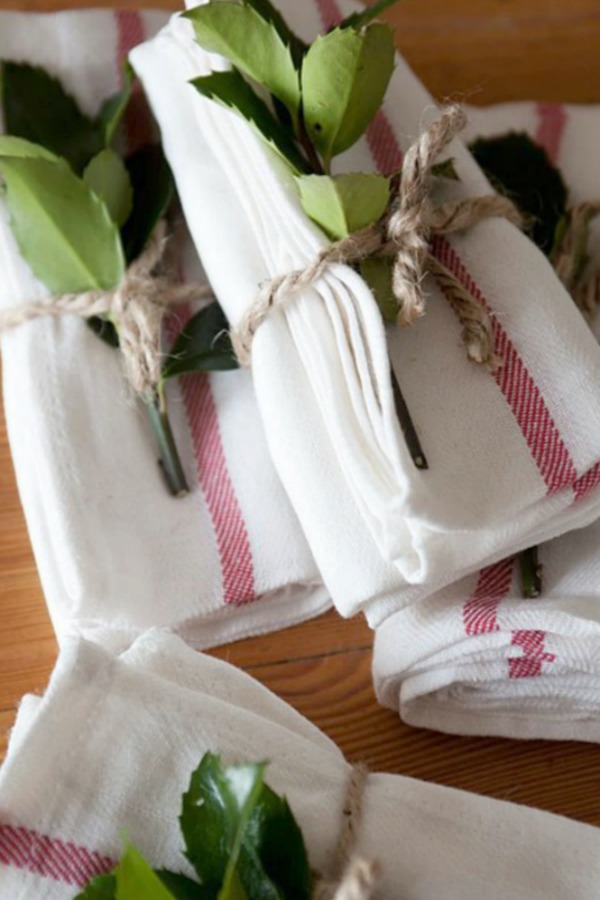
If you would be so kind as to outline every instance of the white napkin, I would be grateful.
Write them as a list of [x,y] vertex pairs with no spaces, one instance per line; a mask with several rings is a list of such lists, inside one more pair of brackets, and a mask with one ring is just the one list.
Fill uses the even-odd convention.
[[[117,640],[128,640],[150,625],[171,626],[197,645],[203,646],[285,626],[323,611],[329,602],[296,518],[270,461],[248,372],[231,372],[187,377],[170,392],[170,411],[191,492],[183,501],[169,496],[157,466],[153,440],[144,411],[129,400],[117,354],[98,340],[83,322],[66,316],[59,321],[41,320],[2,336],[5,409],[11,446],[20,492],[43,586],[59,639],[71,628],[101,634],[107,627]],[[60,77],[90,114],[118,87],[120,66],[130,47],[156,31],[166,19],[165,13],[103,12],[34,15],[0,12],[0,57],[39,63]],[[4,212],[0,210],[0,307],[10,307],[44,292],[20,257]],[[183,266],[188,277],[203,279],[192,244],[188,242]],[[138,140],[145,121],[139,117],[128,122],[129,141]]]
[[[534,600],[523,600],[516,560],[502,561],[389,618],[376,633],[373,669],[377,694],[383,704],[399,709],[402,718],[413,725],[466,734],[490,734],[517,737],[600,741],[600,521],[541,546],[538,557],[543,566],[543,596]],[[469,110],[470,138],[505,134],[509,130],[526,132],[545,148],[561,170],[569,189],[570,205],[600,197],[600,160],[594,150],[600,138],[600,116],[597,107],[523,103]],[[600,230],[594,222],[591,246],[592,266],[600,264]]]
[[[121,828],[154,865],[187,871],[177,819],[181,795],[205,751],[219,752],[225,763],[268,760],[267,781],[277,792],[286,794],[305,836],[311,864],[326,874],[335,850],[350,769],[339,750],[309,722],[251,678],[227,664],[195,653],[174,636],[155,632],[142,637],[124,654],[115,658],[96,645],[77,639],[65,645],[45,698],[27,697],[23,702],[0,779],[0,895],[7,900],[67,900],[90,875],[106,869],[121,853]],[[383,871],[381,899],[403,897],[412,900],[482,900],[504,900],[507,895],[522,900],[590,900],[597,897],[600,874],[600,830],[553,815],[394,775],[373,774],[368,778],[356,850],[360,855],[379,858]]]
[[[363,609],[373,626],[414,600],[519,548],[592,521],[598,514],[598,487],[586,477],[600,465],[597,435],[600,424],[600,351],[543,256],[508,223],[493,220],[436,247],[438,253],[493,311],[498,348],[505,362],[496,378],[466,360],[458,323],[437,286],[428,280],[428,313],[414,328],[386,332],[369,290],[353,271],[337,264],[315,287],[302,293],[260,327],[254,341],[252,371],[271,455],[295,508],[332,598],[343,616]],[[198,95],[185,81],[224,64],[195,45],[191,23],[177,18],[156,38],[131,55],[152,104],[178,185],[190,231],[214,287],[232,322],[238,321],[264,279],[309,264],[326,240],[303,214],[291,176],[239,118]],[[345,155],[341,165],[348,170],[394,169],[423,124],[438,115],[428,94],[399,58],[384,108],[363,140]],[[389,376],[388,351],[430,464],[429,472],[416,471],[396,421]],[[337,1],[313,0],[305,5],[283,0],[280,9],[300,35],[311,38],[337,15]],[[457,141],[450,149],[462,179],[460,187],[443,187],[439,198],[489,191],[488,183]],[[237,266],[227,263],[235,253]]]

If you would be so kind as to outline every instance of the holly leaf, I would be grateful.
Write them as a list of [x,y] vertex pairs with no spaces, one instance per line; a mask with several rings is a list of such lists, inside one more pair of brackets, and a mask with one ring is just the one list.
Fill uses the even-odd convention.
[[275,25],[265,19],[251,6],[221,0],[221,2],[204,4],[183,14],[193,22],[197,42],[207,50],[224,56],[235,66],[256,82],[266,88],[286,106],[297,129],[300,101],[300,90],[298,72],[293,61],[290,47],[284,43]]
[[305,123],[310,139],[322,156],[327,170],[332,157],[346,150],[358,140],[380,107],[393,71],[394,57],[393,32],[388,26],[374,23],[359,33],[351,28],[337,28],[325,35],[317,38],[308,51],[302,69],[302,92]]
[[82,892],[78,893],[74,900],[117,900],[117,883],[114,874],[100,876],[95,878],[86,886]]
[[390,187],[388,178],[382,176],[359,173],[331,176],[310,175],[297,177],[296,181],[299,187],[302,206],[309,217],[319,225],[331,239],[337,240],[363,228],[378,220],[385,210],[389,200]]
[[338,27],[342,29],[349,28],[360,29],[375,19],[379,18],[384,11],[398,2],[398,0],[379,0],[379,1],[359,12],[352,14],[344,19]]
[[81,172],[90,159],[102,148],[102,139],[92,119],[82,112],[72,96],[67,93],[59,81],[41,68],[22,63],[5,62],[3,66],[2,83],[2,100],[6,131],[13,135],[41,145],[59,156],[65,158],[76,172]]
[[372,292],[380,310],[384,321],[394,323],[398,320],[398,302],[393,292],[392,286],[393,260],[385,258],[373,258],[363,260],[360,264],[360,273]]
[[168,889],[176,900],[215,900],[215,895],[214,891],[208,890],[197,882],[181,874],[159,869],[154,871],[161,881]]
[[201,94],[233,111],[247,121],[260,136],[291,166],[296,174],[308,170],[308,165],[297,149],[286,130],[277,120],[266,105],[257,95],[236,68],[227,72],[215,72],[210,75],[193,79],[191,83]]
[[166,900],[177,900],[161,879],[153,870],[136,848],[132,844],[127,844],[124,854],[114,872],[116,883],[116,900]]
[[0,143],[0,174],[4,179],[6,190],[5,198],[10,216],[12,229],[20,250],[36,276],[54,293],[112,288],[121,281],[124,271],[124,260],[119,234],[104,203],[60,160],[54,161],[41,157],[20,157],[3,155]]
[[123,88],[105,100],[94,122],[94,126],[97,132],[102,135],[104,146],[111,147],[128,105],[130,101],[136,76],[131,64],[127,60],[123,67]]
[[205,886],[220,888],[219,897],[224,900],[223,891],[232,897],[242,895],[236,870],[245,829],[263,783],[265,763],[224,768],[218,756],[206,752],[197,770],[193,773],[188,791],[183,795],[180,822],[186,848],[185,853]]
[[88,186],[104,203],[116,225],[120,227],[125,223],[131,213],[133,205],[133,191],[128,172],[121,158],[111,148],[106,148],[94,157],[87,166],[83,174],[83,180]]
[[568,192],[560,171],[551,162],[544,149],[540,147],[525,133],[512,132],[493,138],[481,138],[472,143],[469,149],[497,191],[509,197],[531,222],[531,238],[547,255],[551,252],[557,227],[566,210]]
[[264,784],[248,823],[245,844],[254,848],[256,857],[260,860],[261,866],[285,900],[309,900],[312,888],[312,879],[308,857],[301,830],[298,825],[285,798],[280,797]]
[[159,144],[149,144],[140,148],[126,159],[125,163],[133,191],[133,205],[131,213],[122,230],[122,238],[126,260],[129,264],[141,254],[158,222],[166,213],[173,199],[175,190],[172,174]]
[[244,4],[251,7],[266,21],[274,26],[284,44],[290,47],[292,58],[299,69],[301,62],[308,49],[308,45],[297,36],[289,27],[281,14],[269,0],[243,0]]
[[239,367],[232,347],[228,329],[228,322],[219,304],[215,302],[202,309],[190,319],[175,342],[165,363],[162,374],[163,381],[187,373],[198,371],[231,370]]

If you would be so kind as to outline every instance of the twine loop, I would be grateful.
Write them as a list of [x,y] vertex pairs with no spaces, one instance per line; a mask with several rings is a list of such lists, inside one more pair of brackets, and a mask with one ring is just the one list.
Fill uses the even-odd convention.
[[176,307],[197,300],[213,299],[208,285],[179,284],[167,270],[164,259],[167,242],[167,225],[162,219],[157,225],[142,254],[128,267],[120,284],[112,290],[95,290],[49,296],[40,300],[0,312],[0,332],[7,330],[41,317],[71,314],[84,318],[101,317],[108,318],[117,328],[126,377],[134,392],[148,402],[154,398],[161,375],[162,360],[162,326],[166,313]]
[[439,155],[466,125],[466,115],[459,106],[450,106],[441,117],[423,132],[405,155],[400,174],[393,179],[388,207],[378,222],[328,246],[305,268],[277,276],[262,286],[232,335],[234,349],[241,365],[249,366],[254,335],[273,308],[282,306],[301,290],[312,285],[327,273],[331,265],[339,262],[354,267],[367,258],[393,258],[392,289],[398,305],[398,322],[403,325],[410,325],[425,312],[424,279],[430,271],[440,282],[463,327],[463,338],[469,358],[494,369],[498,362],[493,351],[492,326],[485,309],[462,285],[450,271],[432,255],[431,242],[433,237],[465,230],[490,217],[502,217],[521,228],[523,219],[511,200],[499,195],[490,195],[433,206],[431,199],[431,187],[435,176],[434,164]]

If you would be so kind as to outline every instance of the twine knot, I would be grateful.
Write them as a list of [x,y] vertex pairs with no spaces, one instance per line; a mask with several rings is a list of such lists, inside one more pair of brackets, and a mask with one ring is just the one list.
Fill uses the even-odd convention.
[[232,335],[234,349],[241,365],[249,367],[254,334],[273,308],[283,306],[295,294],[319,280],[335,262],[356,266],[366,258],[393,258],[392,289],[398,305],[398,322],[408,326],[425,312],[424,280],[427,273],[432,271],[463,325],[463,338],[469,358],[494,369],[498,362],[494,354],[491,322],[485,310],[446,267],[433,256],[431,248],[432,238],[467,229],[488,218],[503,217],[521,228],[522,217],[511,201],[496,194],[434,206],[430,197],[436,158],[466,125],[466,115],[460,107],[452,106],[418,138],[405,155],[400,173],[392,181],[388,207],[378,222],[328,246],[304,269],[277,276],[262,286]]
[[0,332],[42,317],[70,314],[84,318],[101,317],[109,319],[117,328],[126,377],[136,395],[149,402],[154,398],[160,380],[163,359],[162,348],[162,326],[167,311],[193,301],[212,299],[212,293],[207,285],[179,284],[168,271],[164,261],[167,238],[167,225],[162,219],[157,225],[143,252],[127,269],[120,284],[112,290],[95,290],[49,296],[38,301],[0,312]]

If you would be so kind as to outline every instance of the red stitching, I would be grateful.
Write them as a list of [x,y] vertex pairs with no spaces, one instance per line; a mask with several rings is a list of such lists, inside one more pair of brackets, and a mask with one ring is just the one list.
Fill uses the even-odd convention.
[[538,117],[538,124],[534,139],[537,144],[545,150],[551,161],[556,162],[559,155],[560,147],[568,119],[567,111],[563,105],[555,103],[539,103],[536,107],[536,113]]
[[487,567],[480,571],[475,590],[471,597],[467,600],[463,607],[463,619],[466,635],[471,636],[491,633],[499,631],[497,620],[497,609],[501,601],[506,597],[511,585],[514,566],[514,558],[510,558]]
[[108,873],[116,866],[116,861],[96,851],[91,851],[82,846],[60,840],[24,827],[0,824],[0,864],[27,871],[35,874],[82,888],[93,877]]
[[512,634],[511,645],[521,647],[524,652],[521,657],[509,659],[509,678],[539,677],[542,673],[542,662],[554,662],[557,656],[544,650],[544,645],[546,633],[540,630],[515,630]]

